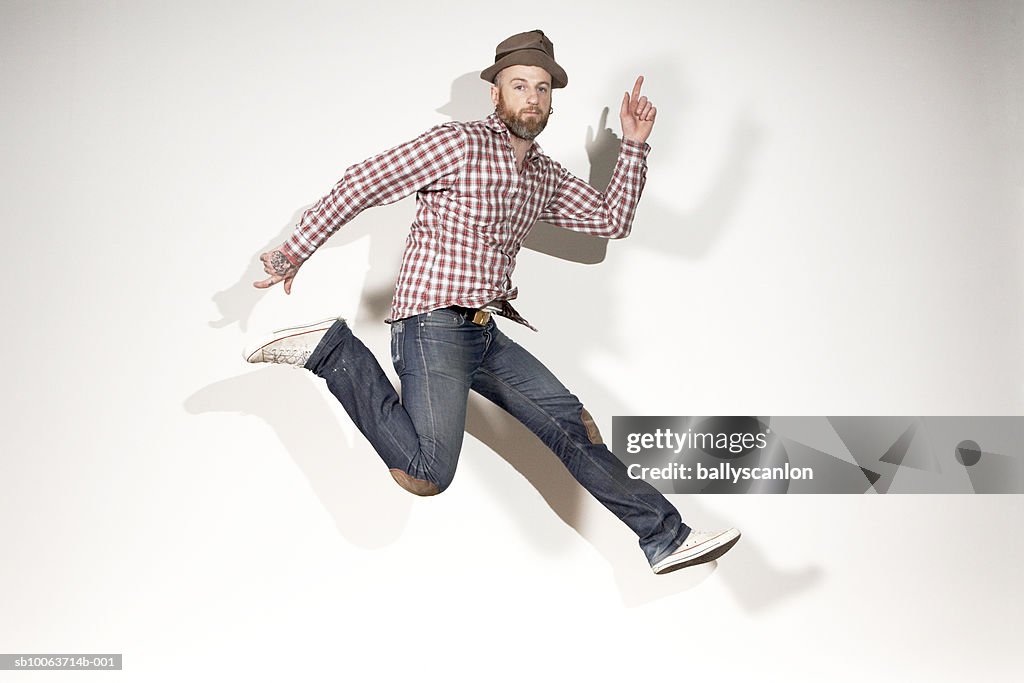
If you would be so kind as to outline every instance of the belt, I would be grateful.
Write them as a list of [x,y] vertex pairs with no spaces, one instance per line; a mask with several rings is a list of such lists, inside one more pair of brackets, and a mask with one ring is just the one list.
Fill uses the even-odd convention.
[[454,305],[447,308],[463,316],[468,321],[481,326],[488,324],[492,315],[491,312],[481,309],[475,309]]

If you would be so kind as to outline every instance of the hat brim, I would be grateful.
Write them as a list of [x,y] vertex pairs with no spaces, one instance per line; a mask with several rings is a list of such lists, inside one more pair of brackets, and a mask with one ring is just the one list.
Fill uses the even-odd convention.
[[536,66],[545,69],[552,77],[551,88],[565,88],[568,82],[567,74],[551,57],[541,50],[533,49],[523,49],[512,52],[498,60],[491,66],[483,70],[480,75],[483,80],[493,83],[496,76],[504,68],[515,65]]

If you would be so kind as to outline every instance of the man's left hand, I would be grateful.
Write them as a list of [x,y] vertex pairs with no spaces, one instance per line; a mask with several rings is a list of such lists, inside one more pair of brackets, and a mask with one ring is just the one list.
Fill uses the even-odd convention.
[[642,75],[637,78],[631,93],[625,92],[620,109],[620,120],[624,138],[642,143],[646,142],[652,131],[657,111],[651,102],[646,97],[640,95],[641,87],[644,79]]

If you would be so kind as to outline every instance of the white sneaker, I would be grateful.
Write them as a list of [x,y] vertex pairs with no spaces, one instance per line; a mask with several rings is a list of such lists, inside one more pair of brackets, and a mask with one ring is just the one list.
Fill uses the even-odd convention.
[[337,317],[306,325],[282,329],[267,335],[252,347],[245,350],[244,355],[245,360],[250,363],[280,363],[301,367],[305,365],[314,350],[330,328],[335,322],[344,319]]
[[733,547],[740,537],[740,533],[735,527],[725,531],[715,532],[703,532],[691,530],[682,545],[674,552],[652,566],[654,574],[661,574],[696,565],[713,561],[720,557]]

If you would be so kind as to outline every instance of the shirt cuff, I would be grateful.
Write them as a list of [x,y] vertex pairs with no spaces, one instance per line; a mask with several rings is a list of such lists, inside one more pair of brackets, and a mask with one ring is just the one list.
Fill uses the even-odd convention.
[[300,259],[292,250],[292,248],[287,241],[282,245],[281,250],[282,252],[292,265],[300,266],[304,259]]
[[630,139],[622,138],[619,155],[628,161],[645,161],[651,148],[646,142],[641,143]]

